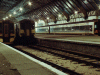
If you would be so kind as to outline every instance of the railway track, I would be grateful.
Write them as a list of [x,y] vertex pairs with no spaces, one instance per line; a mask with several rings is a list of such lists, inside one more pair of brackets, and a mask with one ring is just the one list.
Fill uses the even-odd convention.
[[66,59],[70,59],[74,61],[77,61],[79,63],[85,63],[86,65],[90,65],[96,68],[100,68],[100,58],[98,57],[88,55],[80,53],[70,51],[62,49],[57,49],[44,46],[41,46],[37,45],[35,46],[29,46],[30,48],[37,49],[41,51],[51,53],[55,55],[59,56]]
[[[64,72],[69,73],[71,75],[100,75],[100,69],[99,71],[100,63],[99,58],[97,57],[90,56],[78,53],[68,51],[64,50],[51,48],[42,46],[31,46],[33,45],[29,46],[25,48],[19,46],[19,47],[16,46],[14,47],[25,53],[31,56],[36,58],[37,59],[42,61],[53,66],[54,67],[55,67],[63,71]],[[83,73],[82,68],[85,70],[85,69],[87,70],[92,69],[93,73],[89,71],[90,72],[84,71]],[[44,57],[43,55],[46,55],[44,54],[50,55],[49,57],[47,56]],[[80,70],[82,71],[77,71],[78,70],[76,69]],[[79,67],[82,69],[78,69]],[[37,53],[35,52],[36,50],[37,52]],[[69,64],[67,63],[70,62]],[[55,57],[52,57],[53,56]],[[49,58],[50,57],[52,58]],[[75,67],[72,67],[73,66]]]

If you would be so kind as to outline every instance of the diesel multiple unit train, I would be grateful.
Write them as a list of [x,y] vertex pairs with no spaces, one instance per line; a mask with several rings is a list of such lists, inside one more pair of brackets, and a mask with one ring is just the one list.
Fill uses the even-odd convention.
[[13,42],[15,37],[15,30],[14,23],[11,21],[8,20],[4,21],[0,21],[0,42]]
[[[26,19],[25,19],[21,21],[16,24],[16,25],[11,21],[10,20],[0,21],[0,42],[12,42],[17,43],[15,42],[20,43],[27,43],[32,42],[33,39],[34,41],[35,29],[35,25],[34,21]],[[63,32],[67,34],[67,33],[69,34],[73,33],[82,34],[84,33],[89,34],[93,34],[100,35],[100,20],[96,19],[98,20],[84,21],[82,22],[68,23],[61,25],[63,24],[59,24],[59,26],[57,25],[49,25],[50,28],[49,33],[63,33]],[[41,27],[40,31],[43,32],[43,31],[47,31],[48,30],[43,30],[43,27]]]
[[16,25],[11,21],[10,20],[0,21],[0,42],[12,42],[16,41],[14,42],[18,41],[16,42],[23,40],[23,38],[24,36],[24,40],[26,38],[30,38],[28,39],[33,38],[34,38],[35,30],[35,26],[34,28],[35,24],[34,26],[34,21],[29,20],[25,19],[23,20],[16,24],[18,25]]

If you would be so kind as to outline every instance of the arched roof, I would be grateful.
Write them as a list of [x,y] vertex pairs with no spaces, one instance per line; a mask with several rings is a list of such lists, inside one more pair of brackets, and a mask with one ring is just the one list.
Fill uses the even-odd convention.
[[[70,15],[74,14],[75,11],[78,11],[80,14],[80,12],[84,14],[85,15],[84,18],[87,18],[87,12],[99,10],[100,8],[100,0],[0,0],[0,20],[2,19],[6,19],[8,18],[14,22],[16,22],[20,21],[24,19],[32,19],[34,20],[39,19],[41,18],[46,19],[46,17],[50,16],[54,16],[55,19],[58,15],[59,14],[63,14],[67,16],[65,17],[69,18]],[[30,1],[30,5],[29,3]]]

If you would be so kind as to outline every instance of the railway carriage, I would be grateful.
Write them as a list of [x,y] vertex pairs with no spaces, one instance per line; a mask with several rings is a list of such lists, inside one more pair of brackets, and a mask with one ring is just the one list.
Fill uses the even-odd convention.
[[33,24],[35,24],[33,20],[25,19],[23,20],[22,20],[17,24],[16,31],[17,29],[16,34],[15,43],[20,44],[26,44],[26,45],[30,44],[34,42],[35,29],[35,25]]
[[13,22],[9,20],[4,20],[6,21],[0,21],[0,42],[13,42],[15,37],[15,30],[14,23]]
[[34,23],[35,25],[34,21],[26,19],[25,19],[19,22],[19,33],[20,37],[24,37],[22,36],[29,37],[34,37],[35,31],[35,27]]
[[92,35],[90,34],[94,35],[95,34],[100,35],[100,20],[98,19],[93,19],[95,20],[91,20],[76,22],[67,23],[61,24],[57,24],[53,25],[41,26],[36,27],[36,33],[44,33],[49,34],[47,33],[52,34],[74,34],[87,35]]

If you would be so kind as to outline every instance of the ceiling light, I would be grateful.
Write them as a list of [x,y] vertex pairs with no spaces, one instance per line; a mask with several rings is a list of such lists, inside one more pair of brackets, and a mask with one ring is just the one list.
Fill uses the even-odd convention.
[[49,20],[49,17],[46,18]]
[[33,4],[31,2],[27,2],[29,3],[27,4],[31,6]]
[[2,19],[5,20],[5,18]]
[[78,11],[73,12],[76,14],[78,14]]
[[8,19],[8,17],[5,18]]
[[59,14],[58,17],[61,17],[63,15]]
[[16,14],[15,10],[13,14]]
[[24,9],[20,7],[19,10],[22,11]]
[[87,4],[89,2],[86,0],[83,2]]
[[9,18],[10,17],[13,15],[9,14]]

